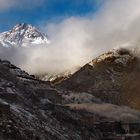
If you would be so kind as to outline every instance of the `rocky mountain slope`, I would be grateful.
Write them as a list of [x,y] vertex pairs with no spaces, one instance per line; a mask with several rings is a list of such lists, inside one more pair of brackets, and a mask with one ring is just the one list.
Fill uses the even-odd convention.
[[134,56],[131,52],[131,51],[124,49],[120,49],[118,50],[113,50],[103,54],[93,60],[82,67],[82,68],[69,78],[57,85],[58,88],[62,90],[68,90],[72,92],[85,92],[91,94],[105,102],[110,103],[121,105],[126,105],[140,110],[140,103],[139,101],[140,97],[139,86],[140,80],[139,76],[140,68],[139,70],[140,63],[138,58]]
[[[87,139],[91,139],[96,140],[95,133],[91,132],[88,127],[84,125],[84,119],[82,119],[84,116],[84,112],[79,113],[75,111],[70,110],[65,107],[59,105],[62,100],[60,93],[51,87],[49,82],[45,82],[38,80],[11,64],[7,61],[0,60],[0,140],[13,140],[17,139],[28,140],[71,140],[71,139],[78,140],[82,139],[83,135],[86,133]],[[88,116],[88,113],[85,114]]]
[[1,46],[8,47],[13,47],[11,46],[18,47],[28,47],[38,45],[46,46],[49,42],[49,41],[46,35],[42,34],[40,31],[31,25],[23,23],[22,24],[18,24],[10,30],[2,33],[0,35],[0,42]]
[[[0,60],[0,140],[13,140],[17,139],[26,140],[71,140],[81,140],[85,139],[89,140],[101,140],[102,131],[96,129],[94,125],[95,122],[108,121],[120,121],[139,122],[140,114],[138,111],[131,109],[127,107],[123,107],[115,106],[111,104],[105,104],[103,103],[92,95],[87,95],[87,93],[82,93],[76,97],[74,93],[68,94],[67,91],[62,92],[58,90],[51,86],[50,82],[47,82],[39,80],[18,68],[7,61]],[[110,115],[105,113],[108,109],[108,107],[112,109],[110,109]],[[118,114],[118,118],[116,118],[114,112],[114,108]],[[84,103],[86,106],[90,105],[90,109],[83,107]],[[80,102],[79,107],[75,104]],[[100,108],[97,112],[96,108]],[[105,108],[104,109],[103,111],[101,108]],[[104,106],[109,106],[105,107]]]

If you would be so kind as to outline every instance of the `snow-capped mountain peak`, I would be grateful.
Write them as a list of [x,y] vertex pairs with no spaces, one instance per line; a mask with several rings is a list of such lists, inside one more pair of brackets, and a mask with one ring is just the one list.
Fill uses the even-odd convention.
[[0,34],[0,43],[4,46],[8,47],[13,46],[28,47],[36,45],[43,45],[43,46],[49,43],[49,41],[46,35],[42,33],[37,29],[31,25],[30,24],[22,23],[23,24],[18,24],[11,29],[11,30],[4,32]]

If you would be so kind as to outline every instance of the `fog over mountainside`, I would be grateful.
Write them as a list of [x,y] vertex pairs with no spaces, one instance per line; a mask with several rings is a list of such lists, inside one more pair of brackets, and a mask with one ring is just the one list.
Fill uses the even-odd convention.
[[42,30],[47,34],[51,44],[41,45],[36,45],[32,47],[31,43],[29,48],[23,48],[25,47],[17,48],[13,47],[9,48],[5,48],[1,47],[0,50],[2,58],[10,60],[11,62],[25,70],[31,74],[44,74],[48,73],[55,74],[63,72],[69,70],[74,67],[81,66],[90,61],[94,58],[100,54],[113,48],[116,48],[121,46],[130,48],[139,47],[140,30],[139,26],[140,20],[140,11],[139,7],[140,1],[138,0],[125,0],[123,1],[119,0],[115,1],[109,0],[105,0],[104,3],[96,13],[96,15],[91,13],[85,17],[69,17],[58,23],[51,23],[44,26],[39,25]]

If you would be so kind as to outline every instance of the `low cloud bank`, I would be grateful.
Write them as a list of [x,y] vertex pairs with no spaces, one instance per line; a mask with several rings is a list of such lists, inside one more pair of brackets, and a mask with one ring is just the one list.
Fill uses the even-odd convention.
[[86,103],[101,103],[101,100],[97,98],[90,94],[86,93],[82,92],[84,93],[70,93],[66,95],[62,95],[62,97],[64,100],[64,104],[77,103],[77,104]]
[[79,110],[83,110],[93,113],[97,114],[101,116],[114,119],[118,121],[127,122],[139,122],[140,120],[140,112],[136,110],[132,109],[128,107],[122,106],[121,107],[119,106],[105,103],[99,104],[91,103],[93,104],[70,104],[66,105],[73,109]]
[[114,1],[110,0],[104,0],[104,3],[96,13],[91,13],[86,17],[69,17],[58,23],[50,23],[45,26],[41,27],[43,31],[47,33],[51,42],[50,44],[42,47],[38,46],[30,46],[27,48],[0,48],[0,55],[3,59],[7,59],[11,61],[11,62],[25,70],[31,74],[55,74],[63,72],[72,68],[76,66],[81,66],[90,61],[94,58],[100,54],[113,48],[122,47],[127,47],[131,48],[135,47],[139,47],[140,33],[140,7],[139,9],[140,1],[138,0],[118,0]]

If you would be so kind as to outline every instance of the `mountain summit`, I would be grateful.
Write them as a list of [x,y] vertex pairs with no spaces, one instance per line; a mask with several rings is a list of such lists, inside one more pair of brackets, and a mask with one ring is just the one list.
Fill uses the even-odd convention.
[[11,30],[4,32],[0,34],[0,41],[1,45],[5,47],[16,46],[25,47],[37,45],[42,45],[44,46],[49,43],[49,41],[46,35],[42,33],[37,29],[31,25],[30,24],[22,23],[23,24],[18,24],[11,29]]

